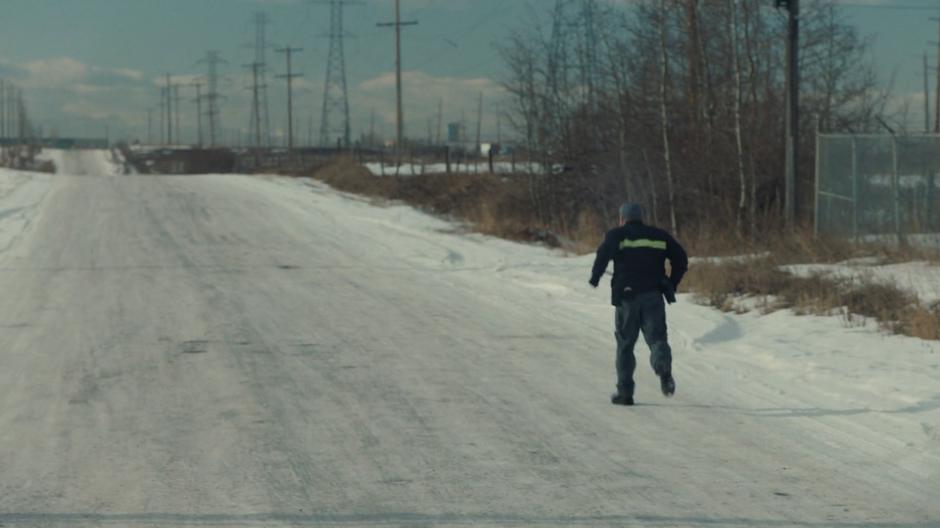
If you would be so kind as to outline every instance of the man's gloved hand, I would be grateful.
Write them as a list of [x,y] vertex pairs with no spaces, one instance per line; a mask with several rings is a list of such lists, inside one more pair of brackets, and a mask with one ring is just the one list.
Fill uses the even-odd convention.
[[589,281],[589,283],[592,287],[597,288],[599,284],[599,279],[591,278]]
[[670,279],[663,277],[660,282],[660,290],[665,298],[668,304],[676,303],[675,291],[675,287]]

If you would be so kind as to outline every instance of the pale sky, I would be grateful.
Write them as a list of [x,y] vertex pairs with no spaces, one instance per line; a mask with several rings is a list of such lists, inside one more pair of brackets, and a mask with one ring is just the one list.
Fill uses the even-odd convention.
[[[288,45],[305,48],[295,59],[295,69],[305,75],[295,83],[295,129],[298,143],[305,144],[311,117],[315,142],[319,125],[328,43],[329,7],[298,0],[3,0],[0,22],[0,77],[17,82],[24,89],[33,119],[46,130],[57,129],[61,135],[102,136],[107,123],[113,139],[147,138],[147,108],[156,107],[163,74],[170,73],[183,82],[206,73],[198,62],[208,50],[219,50],[225,60],[221,117],[227,140],[244,134],[249,124],[248,73],[242,66],[253,60],[253,14],[261,10],[269,15],[268,39],[274,47]],[[555,0],[402,0],[402,20],[417,20],[420,24],[403,29],[406,127],[410,136],[426,137],[428,120],[436,116],[438,101],[444,99],[444,123],[466,117],[467,123],[475,123],[478,93],[484,93],[484,136],[496,136],[496,113],[503,95],[499,85],[503,70],[495,45],[513,30],[532,20],[533,13],[549,11]],[[894,75],[894,96],[911,102],[911,127],[922,121],[923,88],[921,54],[930,51],[932,65],[936,65],[936,42],[940,37],[938,22],[930,19],[940,14],[938,0],[844,0],[842,8],[863,33],[875,37],[873,59],[885,84]],[[354,135],[367,130],[374,109],[377,132],[394,133],[394,45],[392,29],[375,27],[394,18],[392,0],[363,0],[346,8],[346,62]],[[286,129],[286,89],[282,79],[269,79],[272,126],[278,130]],[[194,89],[183,89],[183,140],[191,141],[195,134]],[[272,74],[284,74],[283,56],[270,52],[267,60]]]

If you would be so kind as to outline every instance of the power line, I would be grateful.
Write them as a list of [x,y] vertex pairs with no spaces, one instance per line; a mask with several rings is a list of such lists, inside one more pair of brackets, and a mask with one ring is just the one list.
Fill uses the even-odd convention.
[[442,50],[417,66],[419,69],[435,61],[444,55],[459,48],[453,44],[460,39],[467,37],[485,24],[493,19],[495,15],[503,10],[507,0],[503,0],[494,10],[483,15],[472,24],[458,36],[450,36],[446,39],[451,46],[450,48],[442,48]]

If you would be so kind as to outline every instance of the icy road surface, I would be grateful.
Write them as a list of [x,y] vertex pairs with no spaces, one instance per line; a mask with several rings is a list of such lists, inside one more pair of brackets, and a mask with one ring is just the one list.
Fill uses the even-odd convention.
[[[720,314],[683,298],[669,310],[678,394],[664,400],[640,344],[636,408],[614,407],[607,401],[614,382],[612,313],[606,290],[587,287],[590,257],[570,258],[542,249],[457,232],[456,227],[401,206],[380,208],[306,180],[233,176],[184,177],[31,175],[0,171],[0,259],[0,526],[585,526],[796,527],[939,526],[940,356],[938,344],[880,334],[872,328],[846,327],[836,318]],[[70,160],[83,171],[98,161]]]

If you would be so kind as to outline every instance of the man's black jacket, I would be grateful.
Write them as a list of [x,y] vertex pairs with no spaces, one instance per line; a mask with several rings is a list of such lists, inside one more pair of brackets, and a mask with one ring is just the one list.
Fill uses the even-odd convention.
[[612,292],[612,305],[619,306],[623,296],[650,291],[661,290],[665,272],[665,259],[670,260],[671,274],[668,279],[675,291],[688,267],[687,254],[680,244],[669,234],[663,230],[646,225],[639,221],[631,221],[620,227],[611,230],[606,234],[605,239],[598,249],[590,281],[596,287],[610,260],[614,260],[614,274],[611,282]]

